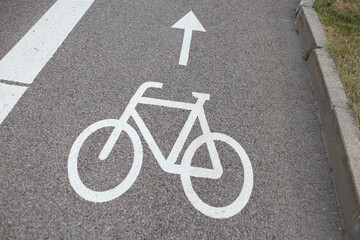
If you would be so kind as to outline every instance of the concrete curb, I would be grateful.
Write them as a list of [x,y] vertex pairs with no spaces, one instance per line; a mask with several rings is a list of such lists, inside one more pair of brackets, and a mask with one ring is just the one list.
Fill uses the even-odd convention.
[[346,96],[338,74],[333,61],[327,49],[328,42],[323,29],[316,13],[312,7],[314,0],[302,0],[297,10],[297,25],[307,59],[307,66],[310,74],[311,82],[319,108],[322,132],[335,180],[335,186],[339,203],[341,208],[344,222],[345,234],[348,239],[360,239],[360,133],[352,111],[348,108]]

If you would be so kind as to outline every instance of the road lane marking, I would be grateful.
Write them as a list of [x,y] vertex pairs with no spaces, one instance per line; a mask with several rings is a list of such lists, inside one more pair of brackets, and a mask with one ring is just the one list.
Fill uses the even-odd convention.
[[[58,0],[18,42],[0,61],[0,81],[11,83],[31,84],[42,69],[54,54],[75,26],[95,0]],[[2,83],[0,85],[0,125],[28,87],[9,85]]]
[[0,62],[0,79],[31,84],[35,78],[52,56],[87,10],[92,4],[94,0],[58,0],[40,19],[5,56]]
[[[140,135],[132,126],[127,123],[130,117],[133,119],[144,139],[160,166],[165,172],[180,175],[185,194],[193,206],[199,211],[208,217],[217,218],[228,218],[237,214],[243,209],[248,202],[253,188],[253,172],[250,160],[245,151],[239,143],[231,137],[221,133],[211,132],[210,128],[208,124],[203,106],[206,101],[210,99],[210,95],[202,93],[192,92],[193,96],[198,100],[194,103],[179,102],[155,98],[143,97],[146,90],[150,88],[162,88],[163,84],[158,82],[147,82],[142,84],[133,96],[119,119],[107,119],[101,120],[92,124],[82,131],[73,144],[70,151],[68,161],[68,175],[70,184],[76,193],[86,200],[99,203],[110,201],[124,194],[134,183],[140,172],[143,159],[143,150]],[[133,146],[134,155],[132,167],[123,181],[113,188],[103,191],[94,191],[83,183],[80,177],[78,169],[78,162],[79,154],[83,145],[92,134],[100,129],[110,127],[113,129],[109,137],[99,155],[99,160],[106,160],[117,142],[122,132],[124,132],[129,136]],[[222,175],[224,171],[215,145],[215,141],[221,141],[231,147],[238,155],[243,168],[243,183],[239,194],[233,202],[224,206],[212,206],[204,202],[198,195],[192,186],[191,177],[205,178],[210,179],[219,179]],[[178,136],[167,158],[165,158],[146,125],[136,110],[137,104],[152,105],[178,109],[191,110],[188,118]],[[195,153],[204,143],[207,147],[212,165],[212,168],[195,167],[191,163]],[[176,163],[194,125],[198,119],[203,134],[194,140],[186,149],[180,164]],[[223,161],[232,160],[228,158],[222,158]]]
[[182,46],[179,61],[179,65],[182,65],[186,66],[188,61],[191,42],[192,35],[192,31],[197,31],[206,32],[205,28],[203,27],[192,11],[188,13],[171,27],[173,28],[184,29],[184,34]]
[[28,87],[11,85],[0,83],[0,125],[2,122],[15,105],[16,103],[24,93]]

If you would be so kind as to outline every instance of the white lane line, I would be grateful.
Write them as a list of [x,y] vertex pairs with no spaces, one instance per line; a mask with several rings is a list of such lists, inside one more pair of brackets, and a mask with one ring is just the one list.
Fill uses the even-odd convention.
[[52,56],[87,10],[92,4],[94,0],[58,0],[22,38],[0,62],[0,79],[24,83],[32,83],[35,78]]
[[0,125],[12,109],[16,103],[27,89],[27,87],[11,85],[0,83]]
[[[0,80],[10,81],[9,83],[14,82],[26,84],[31,84],[42,69],[50,59],[95,0],[58,0],[19,41],[5,56],[0,62]],[[28,87],[9,85],[4,83],[0,83],[0,125],[23,94]]]

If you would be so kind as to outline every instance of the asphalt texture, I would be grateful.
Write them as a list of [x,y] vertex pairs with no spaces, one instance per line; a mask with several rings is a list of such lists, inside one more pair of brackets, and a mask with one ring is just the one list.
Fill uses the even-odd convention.
[[[1,236],[5,239],[343,239],[343,234],[339,230],[342,220],[334,189],[332,173],[321,134],[318,113],[295,24],[295,9],[299,1],[282,0],[278,1],[162,1],[136,1],[96,0],[0,126],[0,202]],[[254,172],[254,186],[249,202],[239,214],[227,219],[215,219],[205,216],[194,208],[185,195],[179,175],[163,172],[141,135],[144,154],[142,169],[137,179],[130,189],[121,196],[109,202],[95,203],[84,200],[70,186],[67,170],[69,152],[76,138],[86,127],[102,119],[119,118],[133,95],[142,83],[147,81],[164,82],[163,89],[149,90],[144,94],[150,97],[194,103],[191,91],[211,94],[204,107],[211,131],[226,134],[240,143],[249,156]],[[81,149],[78,166],[81,179],[91,189],[100,191],[112,188],[123,180],[132,163],[133,149],[128,136],[123,133],[107,160],[101,162],[97,157],[112,129],[106,128],[94,133]],[[55,1],[3,0],[0,4],[0,57],[2,58]],[[215,143],[224,167],[224,175],[218,180],[192,178],[194,189],[204,201],[215,206],[227,205],[234,200],[242,185],[242,167],[236,155],[225,143]],[[140,105],[136,108],[166,157],[169,153],[190,111]],[[184,31],[170,27],[192,9],[207,32],[193,32],[188,66],[179,66],[178,62]],[[211,167],[205,145],[195,154],[192,165]],[[189,136],[185,149],[201,132],[198,122]],[[128,122],[139,132],[131,118]]]

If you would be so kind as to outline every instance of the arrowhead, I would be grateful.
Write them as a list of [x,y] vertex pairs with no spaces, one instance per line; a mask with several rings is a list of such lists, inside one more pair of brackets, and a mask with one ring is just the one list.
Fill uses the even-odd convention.
[[172,28],[185,29],[193,31],[199,31],[206,32],[205,28],[202,26],[200,22],[196,17],[192,11],[191,11],[188,13],[173,25]]

